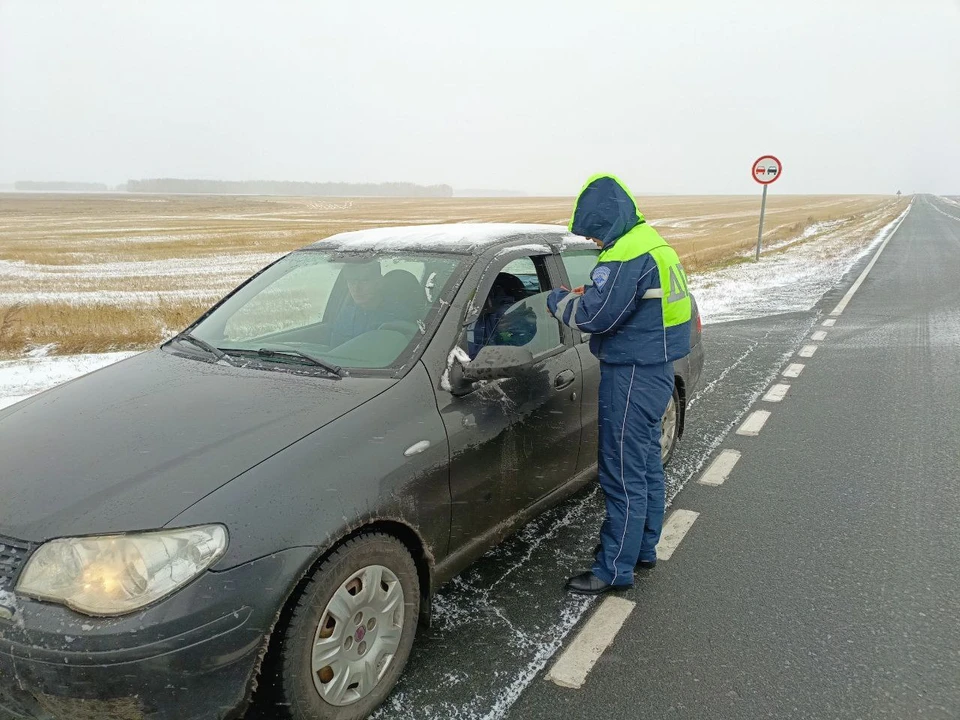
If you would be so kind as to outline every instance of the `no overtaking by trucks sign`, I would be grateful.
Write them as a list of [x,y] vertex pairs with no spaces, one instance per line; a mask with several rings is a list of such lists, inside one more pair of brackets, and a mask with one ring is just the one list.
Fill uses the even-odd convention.
[[752,176],[755,181],[763,185],[763,189],[760,220],[756,253],[756,260],[759,262],[762,244],[762,237],[766,198],[767,192],[767,186],[778,180],[782,173],[782,165],[777,157],[770,155],[765,155],[756,160],[752,168]]

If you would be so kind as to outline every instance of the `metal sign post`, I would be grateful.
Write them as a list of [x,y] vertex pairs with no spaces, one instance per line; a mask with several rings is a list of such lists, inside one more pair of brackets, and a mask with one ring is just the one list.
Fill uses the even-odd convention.
[[767,195],[767,185],[764,184],[762,192],[762,198],[760,218],[756,254],[756,261],[759,261],[762,245],[762,237],[765,211],[765,207]]
[[759,261],[762,245],[762,238],[767,192],[767,186],[778,180],[782,172],[782,164],[777,158],[771,155],[761,156],[753,165],[752,176],[755,181],[763,185],[761,209],[756,254],[756,261]]

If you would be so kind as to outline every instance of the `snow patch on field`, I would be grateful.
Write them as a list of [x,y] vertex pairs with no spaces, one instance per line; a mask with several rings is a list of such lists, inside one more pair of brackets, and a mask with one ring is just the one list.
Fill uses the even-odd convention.
[[[854,264],[877,246],[908,211],[908,207],[901,216],[887,225],[874,237],[857,237],[828,223],[811,224],[800,237],[787,242],[791,247],[761,257],[760,263],[747,262],[719,270],[690,276],[690,285],[696,296],[705,323],[717,323],[808,310],[852,268]],[[49,267],[0,260],[0,272],[35,279],[49,271],[61,273],[61,277],[154,277],[191,275],[210,277],[215,283],[235,274],[241,278],[277,258],[279,254],[249,254],[206,260],[180,260]],[[0,362],[0,408],[134,354],[129,352],[53,357],[44,357],[42,351],[22,360]],[[213,300],[219,296],[219,288],[166,291],[35,292],[24,296],[24,300],[52,299],[82,302],[86,299],[123,304],[186,296]],[[821,233],[821,237],[802,243],[797,240],[810,238]]]
[[42,391],[136,354],[135,352],[116,352],[112,353],[46,357],[41,356],[12,361],[0,361],[0,408],[6,407]]
[[[0,260],[0,278],[13,284],[0,285],[0,304],[9,305],[20,303],[61,302],[72,304],[152,304],[162,301],[177,301],[187,299],[215,300],[257,271],[280,257],[284,253],[258,253],[206,258],[182,258],[152,261],[99,263],[68,265],[49,265]],[[174,289],[154,290],[110,290],[98,287],[106,281],[129,281],[132,286],[145,279],[155,285],[165,285]]]
[[205,258],[179,258],[166,260],[101,263],[73,265],[50,265],[32,264],[20,261],[0,261],[0,275],[30,280],[45,279],[53,276],[65,280],[72,279],[135,278],[177,276],[197,276],[248,273],[273,261],[282,255],[278,253],[259,253]]
[[[787,242],[793,246],[783,251],[761,256],[760,262],[746,262],[714,271],[691,275],[690,286],[695,295],[705,324],[742,320],[808,310],[814,306],[826,292],[839,283],[858,261],[876,247],[909,211],[909,207],[874,236],[858,236],[855,231],[828,231],[819,239],[801,243],[797,239]],[[810,234],[824,230],[823,224]]]

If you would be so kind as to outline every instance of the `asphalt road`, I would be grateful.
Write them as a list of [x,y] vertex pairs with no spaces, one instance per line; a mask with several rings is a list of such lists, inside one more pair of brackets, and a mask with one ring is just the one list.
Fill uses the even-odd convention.
[[[812,311],[707,327],[705,376],[691,402],[687,431],[667,475],[672,506],[701,513],[673,556],[622,596],[638,604],[579,691],[556,686],[543,677],[600,603],[568,596],[561,588],[567,576],[588,566],[603,512],[598,490],[587,490],[536,520],[445,587],[435,600],[435,626],[419,638],[403,679],[376,719],[469,720],[584,718],[960,718],[960,389],[960,208],[920,197],[833,328],[821,325],[868,261],[868,257]],[[695,482],[720,449],[739,449],[743,456],[724,486],[708,488]],[[733,431],[757,408],[773,411],[758,437],[741,437]],[[774,405],[760,399],[773,381],[791,384],[786,399]],[[828,333],[809,360],[794,356],[816,330]],[[793,361],[806,364],[799,378],[784,381],[779,374]]]
[[[692,483],[674,502],[701,515],[673,557],[625,596],[638,605],[581,690],[564,689],[538,678],[511,709],[508,718],[890,718],[960,718],[960,370],[960,209],[923,196],[918,200],[847,307],[818,348],[803,370],[781,403],[756,403],[773,413],[758,437],[727,436],[722,446],[743,452],[728,481],[718,488]],[[817,320],[835,306],[832,296],[814,314]],[[715,329],[725,344],[737,327]]]

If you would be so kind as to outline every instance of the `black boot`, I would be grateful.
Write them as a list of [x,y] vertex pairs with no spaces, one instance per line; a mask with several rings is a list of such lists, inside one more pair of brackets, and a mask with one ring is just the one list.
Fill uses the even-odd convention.
[[[643,570],[651,570],[655,567],[657,563],[656,559],[650,561],[638,561],[634,569]],[[594,550],[594,556],[596,557],[601,552],[602,548],[602,544],[597,544]]]
[[620,590],[632,587],[632,585],[612,585],[605,582],[593,574],[592,572],[588,571],[572,577],[568,581],[566,585],[566,589],[573,594],[588,595],[598,595],[611,590]]

